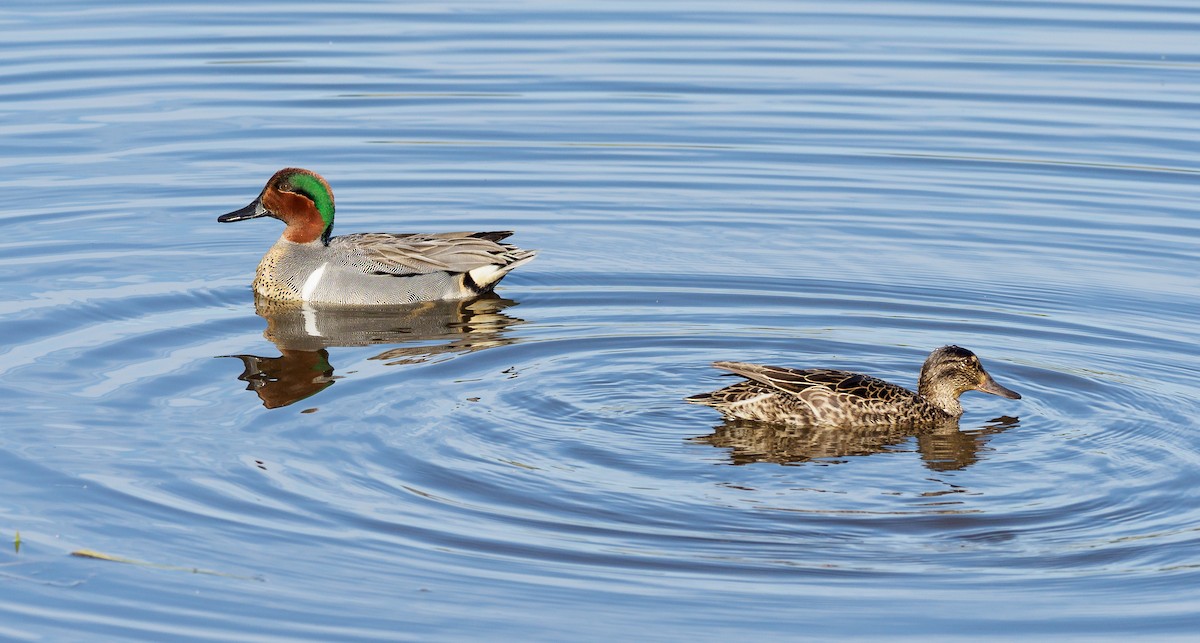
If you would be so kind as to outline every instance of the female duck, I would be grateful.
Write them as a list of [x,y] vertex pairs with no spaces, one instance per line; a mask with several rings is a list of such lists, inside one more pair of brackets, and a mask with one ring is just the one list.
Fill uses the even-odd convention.
[[417,234],[363,233],[333,237],[334,199],[328,183],[316,173],[298,168],[284,168],[273,175],[257,198],[247,206],[219,217],[218,222],[230,222],[266,216],[277,218],[287,224],[280,239],[270,248],[258,266],[253,286],[258,294],[274,300],[350,305],[398,304],[468,298],[491,290],[507,273],[533,259],[536,251],[523,250],[501,241],[513,233],[508,231]]
[[874,377],[849,372],[823,369],[800,370],[735,362],[715,362],[714,366],[748,379],[719,390],[686,398],[690,402],[714,407],[730,418],[807,425],[841,425],[874,426],[957,421],[963,412],[957,398],[965,391],[975,390],[1011,399],[1021,399],[1019,394],[995,382],[971,351],[952,345],[933,350],[921,369],[917,393]]

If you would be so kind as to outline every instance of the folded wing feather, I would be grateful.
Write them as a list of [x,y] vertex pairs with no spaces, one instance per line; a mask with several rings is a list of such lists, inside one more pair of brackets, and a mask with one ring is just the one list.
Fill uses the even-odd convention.
[[502,265],[510,262],[508,255],[518,249],[508,244],[497,243],[512,232],[450,232],[452,233],[420,234],[364,233],[333,237],[329,245],[339,245],[352,257],[351,261],[367,272],[401,275],[427,273],[439,271],[462,273],[490,264]]

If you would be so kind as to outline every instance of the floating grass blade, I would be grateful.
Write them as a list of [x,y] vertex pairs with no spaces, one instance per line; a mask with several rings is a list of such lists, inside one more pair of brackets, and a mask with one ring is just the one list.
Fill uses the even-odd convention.
[[198,568],[161,564],[116,556],[91,550],[83,549],[71,552],[71,556],[94,559],[140,566],[169,571],[178,571],[217,576],[242,580],[253,580],[262,581],[262,577],[243,576]]

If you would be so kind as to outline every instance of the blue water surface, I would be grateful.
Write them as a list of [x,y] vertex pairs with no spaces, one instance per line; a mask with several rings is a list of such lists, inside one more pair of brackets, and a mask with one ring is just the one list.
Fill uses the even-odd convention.
[[[547,2],[16,2],[0,7],[0,224],[0,489],[0,639],[436,640],[961,638],[1188,639],[1200,628],[1199,394],[1200,232],[1200,9],[1189,2]],[[337,231],[516,230],[512,241],[541,254],[504,280],[495,298],[384,312],[290,314],[257,305],[249,286],[257,261],[282,229],[274,220],[217,225],[216,216],[249,203],[274,171],[288,165],[320,171],[337,192]],[[728,423],[681,398],[728,384],[709,363],[719,359],[858,370],[912,387],[926,353],[948,342],[971,348],[1020,401],[968,393],[959,431],[855,439]]]

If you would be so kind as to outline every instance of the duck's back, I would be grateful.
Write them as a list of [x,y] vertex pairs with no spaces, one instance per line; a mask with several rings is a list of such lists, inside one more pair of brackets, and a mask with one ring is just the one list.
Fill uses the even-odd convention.
[[869,425],[894,425],[943,420],[945,414],[916,394],[902,387],[868,375],[828,369],[797,369],[732,362],[718,362],[713,365],[748,379],[713,392],[687,398],[691,402],[713,406],[731,417],[761,421],[806,424]]

